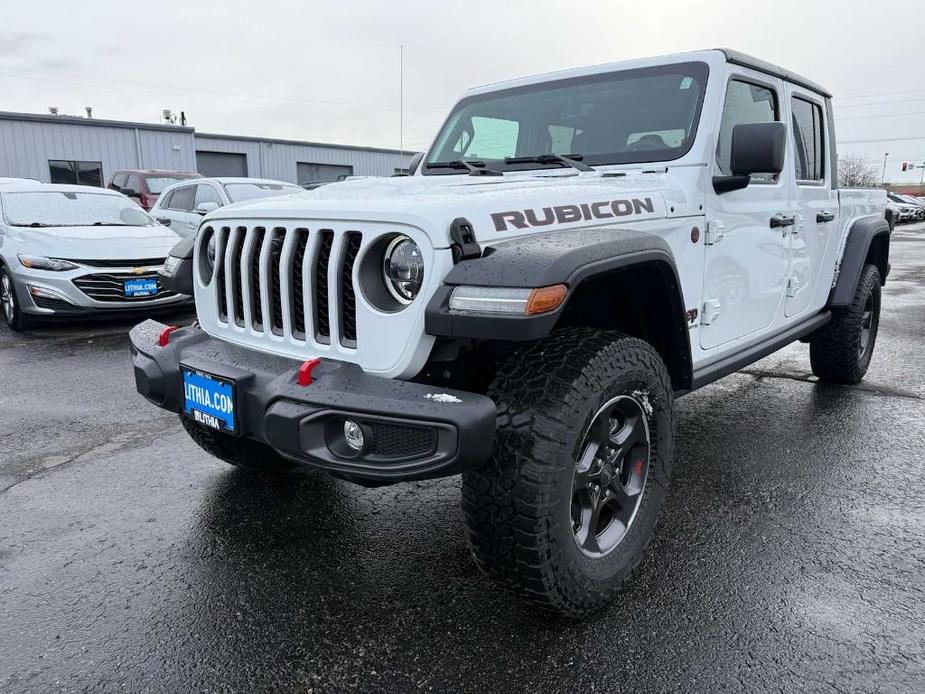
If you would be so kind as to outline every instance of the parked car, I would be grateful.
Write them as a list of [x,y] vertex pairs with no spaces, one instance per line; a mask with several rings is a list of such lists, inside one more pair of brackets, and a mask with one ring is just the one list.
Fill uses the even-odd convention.
[[[674,400],[804,338],[813,372],[824,383],[856,384],[863,379],[876,346],[882,286],[888,277],[890,233],[884,190],[839,190],[835,181],[836,139],[829,92],[804,77],[739,52],[711,50],[576,69],[476,88],[457,102],[417,170],[409,177],[372,179],[322,187],[311,194],[259,200],[212,211],[169,263],[178,288],[195,294],[198,322],[180,329],[149,320],[130,331],[137,389],[156,405],[176,413],[197,446],[231,464],[264,472],[298,464],[371,486],[462,474],[462,516],[473,557],[483,571],[540,606],[574,617],[601,611],[642,559],[665,499],[678,441]],[[822,426],[798,413],[783,426]]]
[[167,187],[151,211],[160,223],[168,226],[181,237],[192,236],[198,227],[203,215],[230,204],[255,199],[302,192],[303,188],[291,183],[268,179],[236,177],[221,177],[217,178],[200,178],[193,182],[180,182]]
[[893,213],[899,215],[896,217],[899,222],[905,222],[916,221],[925,218],[925,208],[923,208],[916,203],[909,201],[906,196],[893,192],[887,192],[888,200],[895,205],[899,210]]
[[0,177],[0,185],[18,184],[25,183],[41,183],[38,179],[27,178],[13,177]]
[[915,219],[918,221],[925,219],[925,202],[914,196],[905,194],[898,194],[900,198],[913,207],[915,211]]
[[201,177],[199,173],[170,170],[145,169],[147,170],[121,170],[113,173],[108,187],[136,200],[146,210],[150,210],[164,189],[169,186],[179,181]]
[[125,311],[149,311],[188,303],[190,299],[165,288],[157,278],[157,271],[178,239],[177,235],[161,225],[124,195],[110,190],[80,186],[28,182],[0,186],[0,304],[5,322],[14,330],[24,330],[38,317],[72,316]]

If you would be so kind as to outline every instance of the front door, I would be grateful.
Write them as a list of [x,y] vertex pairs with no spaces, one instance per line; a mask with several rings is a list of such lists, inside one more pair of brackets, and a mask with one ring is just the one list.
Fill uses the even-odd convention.
[[[704,303],[701,310],[700,342],[703,349],[710,349],[744,336],[759,333],[770,325],[778,313],[785,291],[789,268],[790,226],[786,224],[793,216],[787,193],[789,176],[785,170],[781,175],[765,174],[752,175],[750,184],[744,189],[717,194],[710,188],[707,197],[705,247]],[[731,66],[721,121],[718,125],[718,140],[713,175],[729,175],[733,128],[736,124],[781,121],[782,81],[742,68]]]
[[789,97],[791,115],[790,164],[795,180],[792,197],[798,221],[791,229],[791,267],[787,282],[785,314],[789,319],[808,309],[816,293],[827,248],[834,241],[838,226],[838,203],[837,194],[832,185],[832,178],[827,151],[831,144],[826,141],[825,111],[821,98],[811,92],[791,85]]

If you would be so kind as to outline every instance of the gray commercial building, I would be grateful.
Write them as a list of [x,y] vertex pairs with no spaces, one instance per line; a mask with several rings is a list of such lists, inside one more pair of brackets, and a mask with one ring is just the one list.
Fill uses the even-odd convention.
[[71,116],[0,112],[0,176],[35,178],[44,182],[78,183],[92,185],[106,185],[114,171],[124,169],[167,169],[198,172],[206,176],[254,176],[299,183],[336,180],[341,175],[389,176],[406,168],[412,155],[397,150],[277,139],[198,133],[192,127],[126,122]]

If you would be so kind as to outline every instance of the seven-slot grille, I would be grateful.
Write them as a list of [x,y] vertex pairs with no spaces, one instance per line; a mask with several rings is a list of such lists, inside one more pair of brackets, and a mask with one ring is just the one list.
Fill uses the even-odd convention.
[[121,273],[102,273],[85,275],[74,279],[73,283],[85,294],[92,299],[102,302],[117,302],[134,303],[174,297],[176,293],[164,287],[161,280],[157,277],[157,294],[148,296],[125,296],[125,280],[135,280],[145,277],[155,277],[154,273],[142,275],[125,272]]
[[209,227],[203,230],[202,239],[214,233],[216,253],[214,274],[211,281],[220,321],[254,332],[302,341],[331,344],[332,340],[345,347],[355,348],[357,338],[356,315],[356,291],[353,280],[353,271],[362,241],[362,232],[275,226],[269,225]]

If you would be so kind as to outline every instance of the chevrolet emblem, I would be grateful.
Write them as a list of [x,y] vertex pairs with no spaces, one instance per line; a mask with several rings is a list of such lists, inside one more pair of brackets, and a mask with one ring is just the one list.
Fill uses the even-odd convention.
[[137,275],[141,275],[147,273],[150,269],[146,267],[136,267],[131,269],[130,273]]

